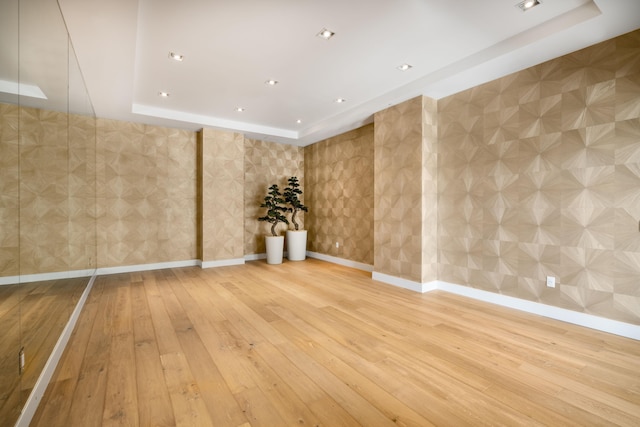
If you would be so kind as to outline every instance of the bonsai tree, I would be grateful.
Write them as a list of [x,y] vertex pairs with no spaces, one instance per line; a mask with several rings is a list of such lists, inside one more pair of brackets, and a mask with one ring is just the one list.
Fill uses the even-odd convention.
[[291,205],[287,210],[292,213],[291,221],[293,222],[296,231],[300,230],[299,229],[299,225],[296,221],[296,216],[297,212],[302,211],[307,212],[308,208],[299,200],[299,195],[302,195],[302,190],[299,189],[300,185],[297,177],[293,176],[288,179],[288,185],[284,191],[284,198],[287,204]]
[[269,191],[267,196],[265,196],[264,201],[260,206],[262,208],[267,208],[267,215],[258,218],[259,221],[265,221],[272,224],[271,229],[272,236],[277,236],[276,227],[280,221],[288,225],[289,223],[283,212],[289,210],[283,205],[285,202],[277,184],[274,184],[269,187]]

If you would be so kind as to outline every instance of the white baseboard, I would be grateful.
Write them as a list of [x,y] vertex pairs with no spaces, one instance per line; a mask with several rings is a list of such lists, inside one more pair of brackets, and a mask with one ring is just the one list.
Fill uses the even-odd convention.
[[216,260],[214,261],[202,261],[198,260],[197,265],[204,269],[209,268],[221,267],[226,266],[240,265],[245,264],[245,258],[239,258],[237,259]]
[[434,282],[424,283],[417,282],[406,279],[377,272],[374,271],[372,274],[372,279],[398,287],[410,290],[417,292],[424,293],[435,289]]
[[249,254],[244,256],[245,261],[253,261],[257,260],[266,259],[266,253],[261,253],[257,254]]
[[420,283],[385,274],[374,272],[371,278],[385,283],[414,291],[423,293],[435,290],[439,290],[502,306],[522,311],[609,333],[633,339],[640,340],[640,326],[566,309],[483,290],[442,281],[434,281],[426,283]]
[[96,279],[96,274],[91,277],[58,340],[27,400],[15,425],[17,427],[28,427],[37,409],[39,402],[44,394],[72,333],[89,294]]
[[23,275],[0,277],[0,285],[11,285],[23,283],[27,283],[72,278],[91,277],[94,273],[96,269],[85,269],[83,270],[77,270],[57,272]]
[[177,261],[169,262],[134,265],[111,267],[106,267],[98,268],[96,274],[99,275],[104,275],[135,272],[164,269],[194,266],[198,266],[199,260],[186,260],[184,261]]
[[437,289],[483,301],[554,319],[634,339],[640,340],[640,326],[601,317],[590,314],[575,311],[496,293],[450,283],[441,281],[438,281]]
[[349,260],[347,259],[332,256],[311,251],[307,251],[306,253],[308,257],[330,262],[336,264],[357,269],[364,271],[371,272],[373,271],[373,266],[371,265]]

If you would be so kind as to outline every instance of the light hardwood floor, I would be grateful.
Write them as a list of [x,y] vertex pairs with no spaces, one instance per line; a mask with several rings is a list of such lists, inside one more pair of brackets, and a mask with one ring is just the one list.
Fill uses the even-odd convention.
[[421,295],[373,281],[368,273],[311,259],[274,266],[257,261],[238,266],[202,270],[196,267],[98,277],[73,335],[31,426],[301,426],[419,426],[546,425],[551,426],[640,425],[640,342],[611,335],[440,292]]
[[[20,411],[42,371],[79,298],[86,287],[89,278],[73,278],[0,286],[0,427],[12,426],[20,415]],[[25,372],[19,373],[18,355],[21,348],[25,349]]]

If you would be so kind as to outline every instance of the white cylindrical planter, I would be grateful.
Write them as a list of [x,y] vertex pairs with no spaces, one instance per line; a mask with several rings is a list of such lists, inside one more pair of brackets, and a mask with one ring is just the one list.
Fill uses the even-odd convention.
[[267,256],[267,264],[281,264],[283,258],[284,236],[265,236],[265,240]]
[[288,253],[287,257],[289,261],[296,261],[305,260],[306,256],[307,230],[286,230],[287,248]]

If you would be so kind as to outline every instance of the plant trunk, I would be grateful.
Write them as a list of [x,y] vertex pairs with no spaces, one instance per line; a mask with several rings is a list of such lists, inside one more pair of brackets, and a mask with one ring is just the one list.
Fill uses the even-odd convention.
[[275,229],[277,225],[277,222],[273,222],[275,223],[272,223],[271,231],[272,235],[273,236],[277,236]]
[[298,210],[294,208],[293,211],[292,217],[291,219],[294,225],[295,230],[298,231],[299,227],[298,224],[295,219]]

